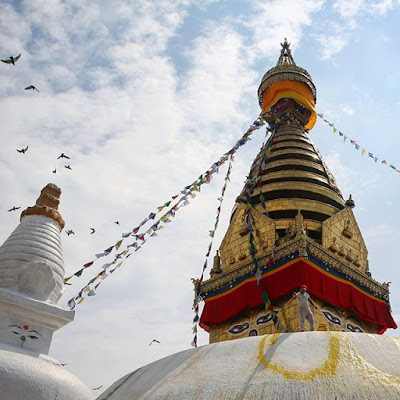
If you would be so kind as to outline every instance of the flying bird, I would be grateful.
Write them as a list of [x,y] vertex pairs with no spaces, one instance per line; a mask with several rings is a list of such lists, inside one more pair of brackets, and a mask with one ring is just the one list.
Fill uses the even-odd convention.
[[51,172],[56,173],[56,171],[57,173],[56,168]]
[[64,158],[69,159],[71,158],[63,153],[61,153],[59,157],[57,157],[57,159]]
[[90,228],[91,231],[90,234],[94,234],[95,233],[95,229],[94,228]]
[[120,224],[119,221],[115,221],[114,224],[119,225]]
[[31,85],[27,87],[26,86],[25,90],[35,90],[39,92],[39,91],[35,86]]
[[65,363],[62,363],[59,365],[63,366],[67,366],[69,364]]
[[154,339],[150,342],[149,346],[150,346],[154,343],[159,343],[161,342],[155,339]]
[[17,207],[13,206],[11,209],[7,210],[9,212],[17,210],[21,208],[22,207]]
[[65,165],[67,166],[63,166],[67,169],[71,170],[73,169],[69,166],[71,165]]
[[91,389],[93,390],[98,390],[104,386],[102,385],[101,386]]
[[72,230],[66,230],[66,233],[68,236],[72,234],[75,235],[74,231]]
[[11,56],[10,55],[9,59],[5,60],[0,60],[3,62],[9,64],[13,64],[15,67],[15,62],[20,58],[21,54],[15,57]]
[[16,149],[17,152],[24,154],[27,152],[29,146],[25,147],[27,148],[20,149]]

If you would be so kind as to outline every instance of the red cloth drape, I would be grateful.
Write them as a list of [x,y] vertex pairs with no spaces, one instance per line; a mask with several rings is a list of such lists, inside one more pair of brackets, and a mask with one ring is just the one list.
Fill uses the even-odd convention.
[[[287,263],[263,275],[262,284],[266,290],[270,299],[273,300],[292,292],[302,284],[306,284],[309,293],[335,306],[351,310],[363,320],[378,325],[378,333],[382,334],[388,328],[398,328],[390,313],[389,304],[383,300],[377,298],[359,288],[349,280],[334,275],[309,260],[298,259]],[[205,299],[205,304],[200,321],[200,326],[208,331],[210,326],[226,321],[246,309],[262,304],[261,292],[255,278],[253,277],[222,293]]]

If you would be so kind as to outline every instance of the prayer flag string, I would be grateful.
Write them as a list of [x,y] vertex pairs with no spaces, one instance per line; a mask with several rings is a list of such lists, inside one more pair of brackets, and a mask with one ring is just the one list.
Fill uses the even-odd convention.
[[361,149],[361,156],[365,156],[368,152],[368,157],[374,160],[375,164],[379,161],[381,161],[381,164],[386,165],[392,169],[400,173],[400,169],[398,169],[393,165],[388,163],[386,160],[379,160],[379,158],[359,144],[354,140],[351,139],[342,132],[336,128],[334,124],[325,119],[323,114],[317,114],[323,121],[329,125],[332,129],[333,134],[334,134],[338,133],[340,137],[343,137],[343,141],[344,143],[349,139],[350,144],[354,146],[357,151]]
[[197,330],[199,318],[199,293],[198,291],[202,282],[204,277],[204,273],[207,267],[208,260],[210,255],[215,235],[219,222],[222,204],[224,199],[224,197],[228,182],[230,181],[230,176],[232,168],[232,163],[234,160],[234,156],[232,153],[230,156],[230,162],[224,180],[224,184],[221,191],[221,195],[218,199],[219,203],[217,210],[217,213],[213,230],[209,231],[209,236],[212,238],[210,244],[209,244],[205,262],[203,266],[202,271],[201,277],[195,289],[195,295],[194,299],[193,308],[195,315],[193,321],[194,325],[193,325],[192,329],[194,336],[193,340],[191,344],[193,347],[197,347]]
[[[266,112],[259,115],[259,116],[230,150],[222,155],[219,160],[212,164],[208,170],[192,183],[184,187],[179,193],[171,197],[173,198],[157,208],[157,212],[152,212],[136,227],[130,232],[122,234],[122,239],[102,252],[96,254],[94,259],[87,263],[72,275],[64,279],[64,283],[66,283],[75,276],[80,277],[85,269],[90,268],[94,263],[98,259],[109,255],[113,249],[118,250],[126,239],[131,236],[135,236],[135,241],[127,246],[123,252],[115,254],[113,261],[102,266],[103,270],[92,278],[80,291],[77,296],[71,298],[68,302],[68,306],[72,309],[83,302],[86,294],[89,296],[94,296],[101,281],[92,287],[97,280],[104,280],[118,268],[120,268],[124,261],[135,252],[141,249],[149,237],[156,237],[158,231],[166,227],[161,223],[166,224],[170,222],[180,208],[190,204],[188,197],[195,198],[196,192],[200,192],[201,185],[205,184],[209,184],[214,174],[218,172],[220,167],[234,155],[239,148],[251,140],[252,132],[259,129],[266,124],[265,116],[270,115]],[[151,226],[146,231],[139,233],[139,230],[149,221],[154,219],[157,214],[170,205],[173,200],[175,200],[180,197],[173,207],[158,219],[158,221]]]

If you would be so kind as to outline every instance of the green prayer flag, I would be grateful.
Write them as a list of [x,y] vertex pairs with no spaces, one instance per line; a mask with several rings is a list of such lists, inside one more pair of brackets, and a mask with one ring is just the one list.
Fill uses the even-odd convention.
[[96,293],[93,289],[89,291],[87,295],[89,296],[93,296],[97,294]]
[[74,275],[78,277],[80,277],[82,274],[84,270],[85,269],[80,269],[82,270],[77,271]]

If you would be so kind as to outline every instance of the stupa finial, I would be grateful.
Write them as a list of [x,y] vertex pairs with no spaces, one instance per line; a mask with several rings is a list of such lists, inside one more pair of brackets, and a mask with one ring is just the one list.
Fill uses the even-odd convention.
[[27,208],[21,215],[21,220],[24,216],[31,215],[42,215],[50,218],[56,221],[60,226],[63,230],[65,223],[62,217],[58,211],[58,206],[60,202],[61,189],[54,184],[50,183],[42,189],[41,193],[36,202],[35,206]]
[[287,64],[296,66],[296,64],[291,53],[290,46],[290,42],[289,44],[286,38],[285,38],[283,43],[281,43],[282,48],[281,51],[280,56],[276,65],[278,66]]

